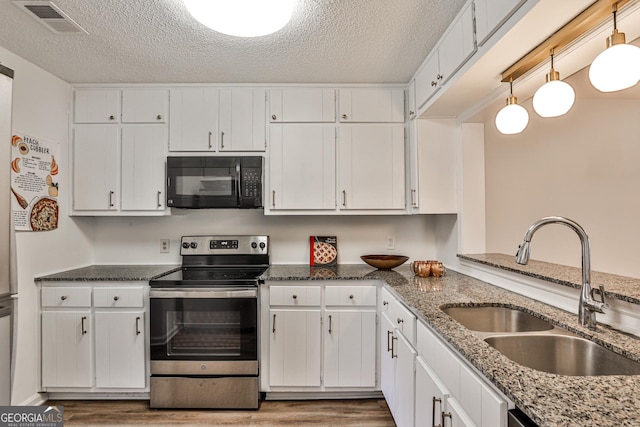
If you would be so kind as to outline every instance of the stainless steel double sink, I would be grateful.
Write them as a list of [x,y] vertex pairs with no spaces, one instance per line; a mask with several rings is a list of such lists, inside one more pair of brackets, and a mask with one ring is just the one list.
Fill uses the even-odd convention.
[[640,375],[640,363],[608,349],[592,341],[580,337],[562,328],[555,326],[549,321],[519,309],[502,306],[454,306],[442,308],[445,313],[480,337],[491,346],[511,360],[526,367],[554,374],[574,376],[625,375]]

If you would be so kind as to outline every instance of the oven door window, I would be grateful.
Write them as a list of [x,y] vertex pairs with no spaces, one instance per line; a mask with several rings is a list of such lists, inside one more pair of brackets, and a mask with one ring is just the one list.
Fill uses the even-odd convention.
[[150,310],[151,318],[151,360],[257,360],[257,298],[203,299],[174,298],[152,298]]

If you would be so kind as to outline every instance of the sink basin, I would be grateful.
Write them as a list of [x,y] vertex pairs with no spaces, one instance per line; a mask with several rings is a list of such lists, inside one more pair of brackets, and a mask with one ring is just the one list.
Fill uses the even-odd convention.
[[476,307],[451,307],[441,309],[455,320],[470,330],[482,332],[522,332],[545,331],[553,329],[553,325],[546,321],[530,314],[519,310],[505,307],[495,306],[480,306]]
[[507,357],[515,362],[530,368],[554,374],[576,376],[623,375],[640,375],[640,363],[634,361],[607,349],[595,343],[582,338],[564,335],[506,335],[485,338],[486,342]]

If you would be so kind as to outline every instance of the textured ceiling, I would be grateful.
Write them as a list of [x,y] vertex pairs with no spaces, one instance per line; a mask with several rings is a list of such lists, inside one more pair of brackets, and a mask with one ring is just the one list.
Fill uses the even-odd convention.
[[245,39],[222,35],[205,27],[191,17],[180,0],[54,0],[54,4],[84,28],[89,34],[54,34],[8,0],[0,0],[0,45],[70,83],[202,83],[206,82],[227,83],[407,83],[466,0],[299,0],[290,23],[278,33],[253,39]]

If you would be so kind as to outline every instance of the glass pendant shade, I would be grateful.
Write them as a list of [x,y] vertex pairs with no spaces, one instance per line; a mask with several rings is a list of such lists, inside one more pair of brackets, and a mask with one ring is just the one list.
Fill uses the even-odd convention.
[[503,134],[517,134],[522,132],[528,124],[529,120],[529,116],[527,110],[522,106],[517,104],[517,98],[512,95],[507,99],[507,105],[504,107],[497,113],[495,121],[497,129]]
[[291,17],[295,0],[184,0],[185,5],[194,18],[206,26],[218,32],[239,37],[256,37],[271,34],[283,28],[289,21]]
[[601,92],[613,92],[629,88],[637,84],[640,79],[640,48],[624,43],[612,45],[598,55],[591,65],[589,71],[589,78],[593,86]]
[[536,91],[533,98],[533,107],[537,114],[544,118],[561,116],[567,113],[571,108],[575,101],[575,92],[571,85],[563,81],[559,80],[559,74],[552,68],[550,73],[547,76],[547,82]]

